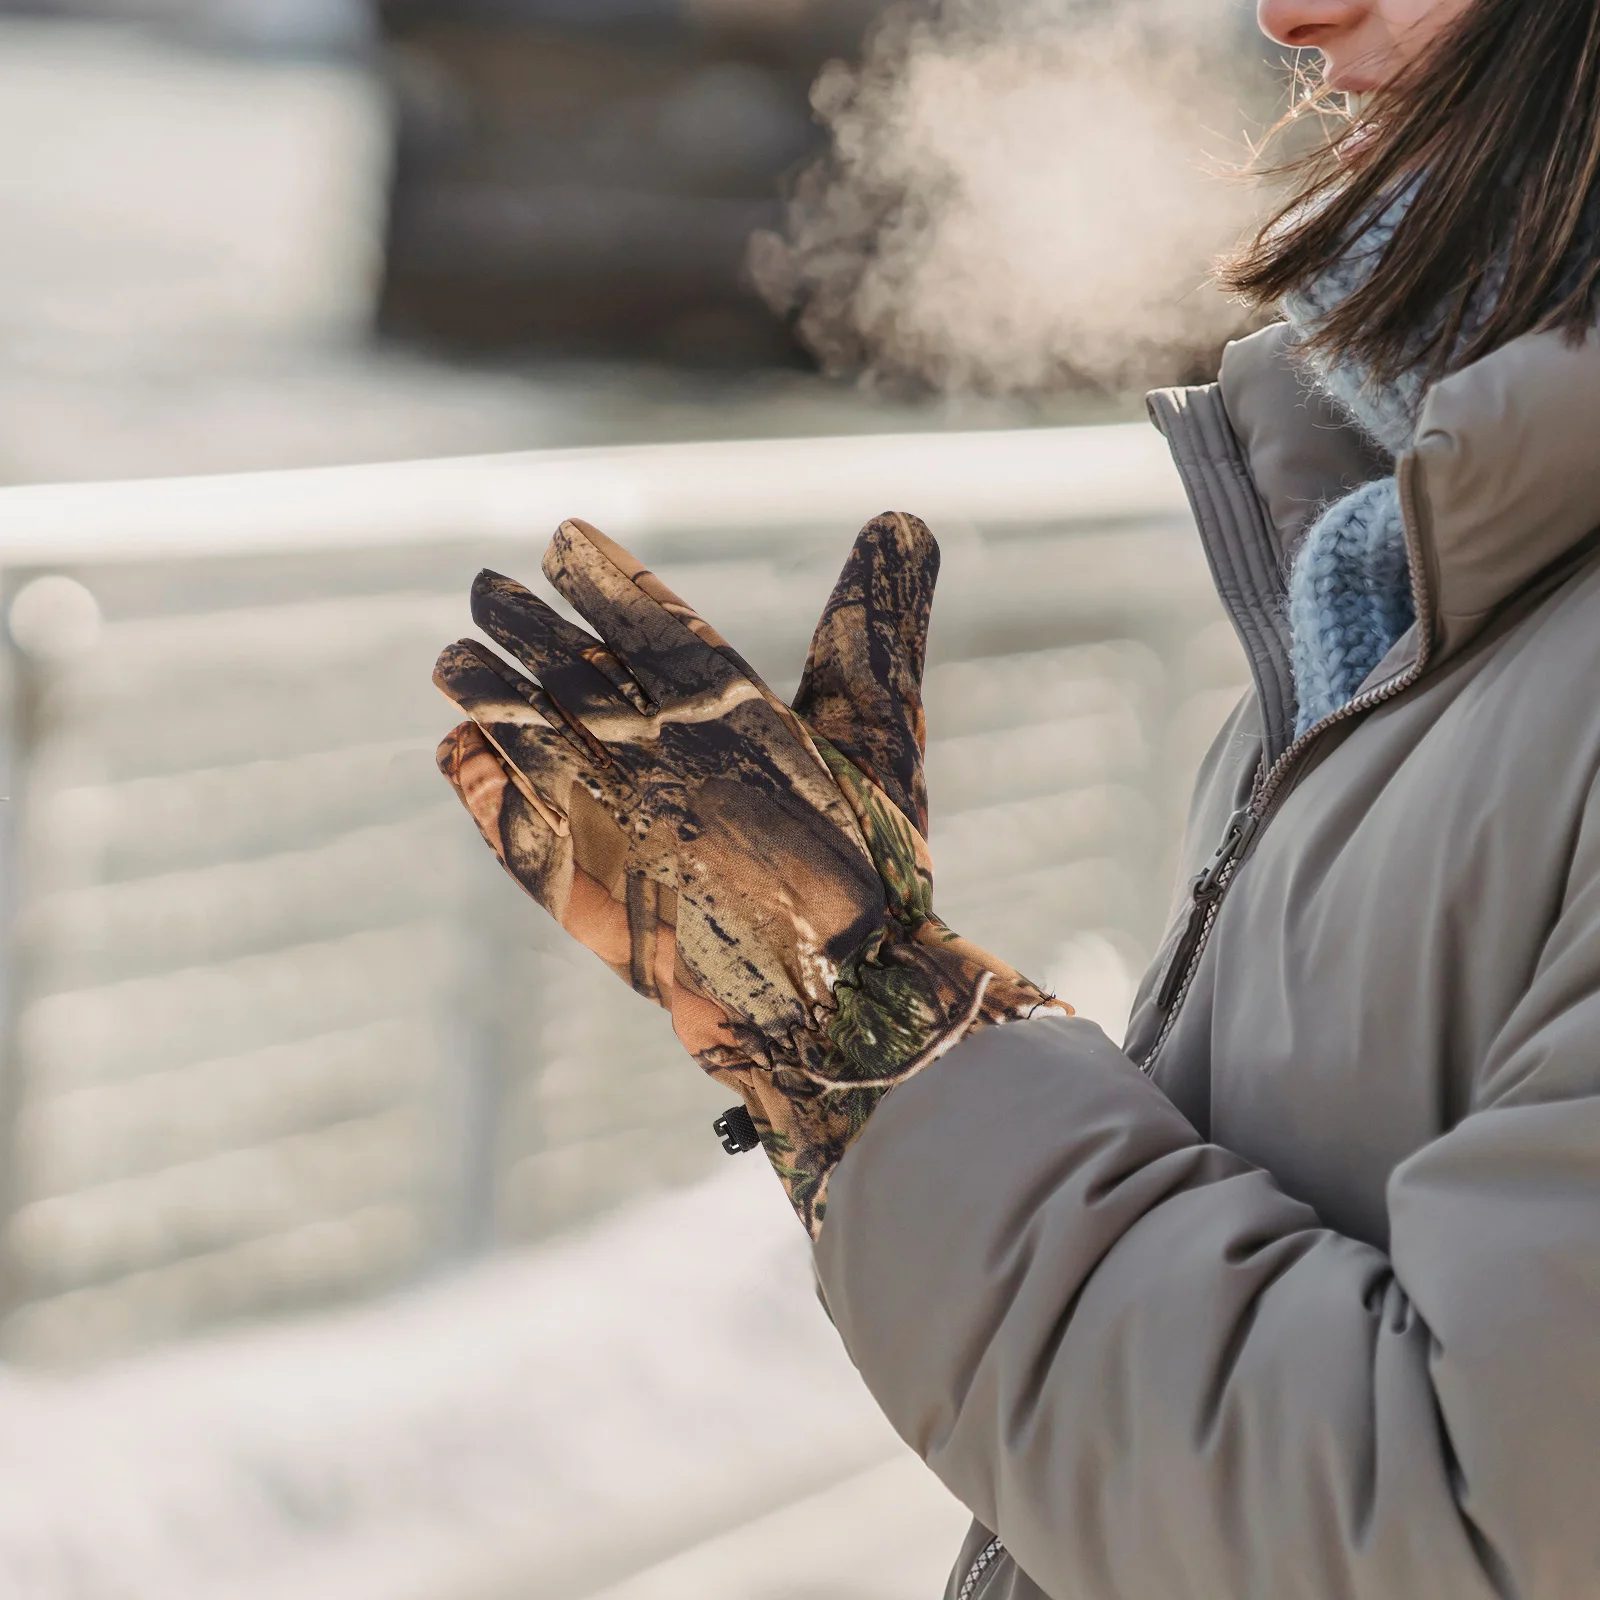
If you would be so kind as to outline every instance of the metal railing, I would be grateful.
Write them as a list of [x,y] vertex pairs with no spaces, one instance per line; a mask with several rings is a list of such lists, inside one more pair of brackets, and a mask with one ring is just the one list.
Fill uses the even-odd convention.
[[891,504],[926,516],[945,548],[927,694],[939,909],[965,933],[1052,981],[1087,1012],[1115,1013],[1164,919],[1175,838],[1192,769],[1243,675],[1160,440],[1142,427],[628,448],[211,479],[0,490],[0,601],[4,607],[0,836],[0,1353],[23,1361],[76,1362],[215,1322],[369,1294],[486,1246],[551,1234],[641,1191],[691,1180],[721,1159],[708,1125],[726,1097],[685,1063],[662,1017],[554,931],[506,882],[432,767],[432,747],[451,719],[428,681],[438,647],[467,630],[466,587],[480,564],[534,576],[546,534],[562,515],[583,514],[638,550],[787,692],[854,529]]

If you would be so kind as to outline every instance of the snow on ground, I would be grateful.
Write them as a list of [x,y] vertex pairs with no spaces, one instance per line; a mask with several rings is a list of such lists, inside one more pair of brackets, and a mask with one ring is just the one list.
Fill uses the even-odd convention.
[[945,1494],[919,1460],[908,1453],[685,1552],[597,1596],[593,1600],[934,1600],[942,1594],[954,1556],[968,1525],[966,1513]]
[[[965,1517],[893,1436],[870,1402],[813,1295],[806,1242],[769,1172],[752,1160],[691,1191],[653,1200],[540,1250],[479,1265],[377,1306],[188,1344],[76,1376],[0,1375],[0,1594],[7,1600],[520,1600],[581,1600],[618,1586],[612,1599],[891,1600],[936,1594]],[[816,1517],[785,1508],[820,1493]]]

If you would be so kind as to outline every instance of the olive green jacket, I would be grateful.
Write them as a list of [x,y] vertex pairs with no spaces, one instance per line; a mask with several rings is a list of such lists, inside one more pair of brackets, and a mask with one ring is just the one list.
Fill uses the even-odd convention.
[[1600,553],[1600,336],[1577,349],[1555,334],[1526,337],[1435,387],[1399,476],[1419,619],[1344,712],[1296,742],[1283,597],[1286,550],[1318,505],[1388,467],[1295,379],[1276,328],[1230,348],[1218,386],[1152,395],[1152,415],[1171,441],[1219,587],[1251,659],[1255,685],[1206,758],[1193,806],[1185,876],[1198,877],[1150,974],[1122,1050],[1088,1021],[1051,1019],[982,1031],[884,1102],[835,1177],[816,1259],[824,1297],[854,1360],[894,1426],[980,1519],[949,1592],[966,1600],[1466,1600],[1600,1595]]

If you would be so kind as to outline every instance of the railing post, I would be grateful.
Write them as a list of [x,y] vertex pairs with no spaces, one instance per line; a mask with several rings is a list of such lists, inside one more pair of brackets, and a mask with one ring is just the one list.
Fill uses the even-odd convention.
[[501,1143],[507,1051],[507,985],[511,981],[506,902],[517,902],[496,875],[491,896],[479,894],[482,865],[478,846],[464,815],[457,820],[461,861],[452,919],[453,967],[445,1029],[447,1058],[442,1092],[447,1133],[441,1152],[441,1206],[437,1236],[437,1259],[442,1264],[483,1253],[497,1243],[503,1154]]
[[21,903],[23,862],[20,854],[27,786],[28,750],[33,740],[37,701],[32,665],[14,641],[9,624],[11,602],[17,587],[15,568],[0,569],[0,1328],[27,1296],[12,1245],[12,1222],[19,1194],[18,1120],[23,1099],[20,1022],[23,1001],[22,958],[18,915]]

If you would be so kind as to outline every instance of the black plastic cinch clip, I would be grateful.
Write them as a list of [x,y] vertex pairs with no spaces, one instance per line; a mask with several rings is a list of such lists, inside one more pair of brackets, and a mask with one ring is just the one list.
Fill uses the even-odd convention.
[[723,1150],[732,1155],[746,1153],[758,1147],[761,1141],[751,1114],[744,1105],[740,1104],[732,1108],[713,1123],[713,1130],[721,1139]]

